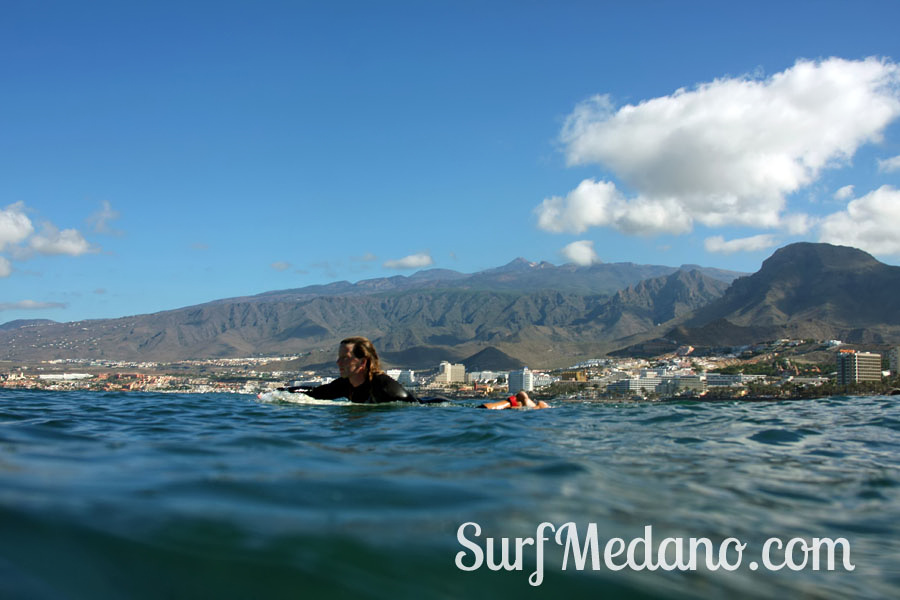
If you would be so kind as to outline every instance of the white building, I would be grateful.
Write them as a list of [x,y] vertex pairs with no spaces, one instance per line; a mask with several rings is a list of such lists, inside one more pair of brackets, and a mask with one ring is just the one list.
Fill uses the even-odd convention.
[[668,373],[669,370],[665,367],[658,367],[654,368],[646,368],[640,370],[640,378],[655,377],[665,377]]
[[533,373],[525,366],[521,371],[510,371],[508,378],[509,393],[514,394],[520,391],[524,391],[529,392],[534,390],[534,382]]
[[485,382],[496,381],[503,374],[492,371],[478,371],[474,372],[466,372],[466,383]]
[[701,375],[677,375],[663,378],[661,384],[657,386],[656,391],[661,394],[668,394],[673,395],[688,390],[694,392],[701,393],[707,391],[707,381],[705,376]]
[[731,374],[725,374],[713,372],[706,372],[706,385],[709,387],[721,387],[742,386],[750,382],[765,380],[765,376],[760,374],[745,374],[741,373]]
[[533,373],[533,388],[540,388],[550,386],[556,379],[550,375],[546,373]]
[[385,373],[403,385],[414,385],[416,382],[415,373],[411,370],[391,369],[386,371]]
[[452,364],[447,361],[441,361],[439,368],[439,372],[435,379],[435,383],[447,384],[456,383],[465,383],[466,379],[465,368],[464,364]]
[[614,393],[628,393],[655,392],[662,382],[662,378],[658,377],[645,377],[643,378],[634,378],[622,379],[608,385],[607,390]]
[[85,373],[64,373],[60,374],[39,374],[38,378],[42,380],[70,381],[77,380],[89,379],[94,377],[94,375]]

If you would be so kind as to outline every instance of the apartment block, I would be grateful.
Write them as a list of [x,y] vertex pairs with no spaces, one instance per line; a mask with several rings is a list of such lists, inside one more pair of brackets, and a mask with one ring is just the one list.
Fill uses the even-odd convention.
[[534,387],[534,380],[533,373],[525,366],[521,371],[511,371],[508,376],[509,393],[513,394],[523,390],[527,392],[533,391]]
[[881,381],[882,375],[882,358],[880,354],[850,350],[839,350],[837,357],[837,385],[847,385],[853,383],[868,381]]
[[439,368],[439,372],[435,379],[436,383],[450,384],[451,383],[465,383],[466,379],[465,365],[461,364],[452,364],[447,361],[441,361]]

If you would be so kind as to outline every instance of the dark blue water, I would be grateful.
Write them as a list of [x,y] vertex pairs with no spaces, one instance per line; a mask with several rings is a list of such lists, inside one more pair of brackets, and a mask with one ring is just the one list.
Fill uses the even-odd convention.
[[[900,598],[900,410],[897,397],[832,398],[808,401],[757,403],[563,404],[546,411],[483,411],[466,402],[435,406],[308,406],[265,404],[249,396],[74,393],[0,391],[0,598],[512,598],[516,597],[615,598]],[[525,546],[521,570],[459,570],[457,530],[466,521],[480,524],[482,536],[466,535],[484,548],[488,538],[534,537],[538,524],[576,522],[581,538],[595,525],[601,553],[609,539],[618,537],[629,543],[652,525],[652,547],[666,537],[707,537],[717,545],[730,536],[748,545],[735,571],[697,569],[665,571],[591,569],[562,568],[563,548],[547,541],[541,586],[528,585],[538,563],[533,546]],[[768,538],[846,538],[853,571],[844,570],[840,552],[834,570],[749,568]]]

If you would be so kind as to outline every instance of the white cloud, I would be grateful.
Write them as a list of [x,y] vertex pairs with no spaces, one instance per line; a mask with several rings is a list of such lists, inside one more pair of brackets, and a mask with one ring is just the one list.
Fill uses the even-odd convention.
[[90,245],[77,230],[71,229],[59,230],[51,224],[47,223],[43,225],[41,233],[34,236],[29,240],[29,247],[40,254],[49,255],[63,255],[76,256],[99,251]]
[[834,194],[834,199],[840,201],[847,200],[853,197],[854,191],[854,185],[847,185],[838,189]]
[[282,261],[276,261],[270,265],[274,270],[279,271],[285,271],[291,268],[291,263]]
[[[18,202],[8,206],[0,211],[0,251],[7,251],[12,258],[18,260],[28,260],[36,254],[78,256],[82,254],[100,252],[99,248],[92,247],[84,238],[80,232],[74,229],[66,229],[61,231],[50,222],[43,223],[40,233],[35,234],[35,228],[27,214],[27,210],[23,202]],[[8,258],[0,256],[0,277],[8,277],[13,269]]]
[[900,255],[900,236],[897,231],[897,223],[900,223],[900,191],[890,186],[883,186],[878,189],[848,203],[846,210],[835,213],[826,217],[821,224],[819,241],[842,245],[847,245],[862,249],[873,254],[890,255]]
[[823,169],[844,166],[863,143],[879,140],[885,127],[900,115],[900,67],[892,62],[871,58],[857,62],[834,58],[822,61],[798,61],[794,66],[767,79],[748,77],[719,79],[661,97],[616,109],[608,96],[598,96],[578,105],[567,119],[560,136],[570,165],[601,164],[637,194],[629,199],[610,182],[587,180],[565,197],[549,197],[536,209],[540,227],[550,231],[581,232],[592,226],[608,226],[627,233],[688,232],[696,221],[708,226],[739,225],[769,228],[798,226],[799,221],[786,213],[786,196],[816,181]]
[[113,209],[108,201],[103,201],[101,205],[101,209],[89,217],[86,221],[91,225],[94,232],[104,234],[121,235],[121,231],[114,229],[110,226],[110,222],[119,218],[119,213]]
[[593,241],[585,240],[581,240],[570,243],[560,251],[568,260],[580,266],[589,266],[594,263],[601,262],[594,249],[594,245]]
[[23,300],[16,302],[8,302],[0,303],[0,311],[17,310],[39,310],[61,308],[66,308],[68,305],[64,303],[52,302],[42,302],[30,300]]
[[775,246],[777,242],[772,234],[763,234],[744,238],[740,238],[726,241],[722,236],[713,236],[706,239],[704,245],[707,251],[713,253],[731,254],[737,252],[749,252],[767,249]]
[[23,202],[18,202],[8,206],[0,211],[0,251],[6,247],[20,243],[33,233],[34,229],[31,221],[25,213],[25,207]]
[[813,226],[814,221],[809,215],[801,213],[794,213],[796,214],[787,215],[782,219],[781,228],[791,235],[802,235],[808,233]]
[[900,155],[887,159],[878,159],[877,163],[879,172],[886,172],[884,173],[894,172],[900,170]]
[[546,199],[535,210],[538,216],[538,225],[543,229],[557,233],[566,231],[574,233],[580,233],[593,226],[606,226],[612,224],[612,209],[623,204],[624,200],[613,183],[585,180],[564,198],[556,196]]
[[564,198],[555,196],[544,200],[535,210],[540,228],[553,232],[582,233],[591,227],[610,226],[627,233],[648,234],[665,232],[672,233],[685,233],[691,229],[690,218],[676,201],[670,198],[652,201],[640,198],[632,202],[627,201],[611,182],[585,180]]
[[424,252],[407,256],[400,259],[386,261],[383,265],[385,268],[394,269],[410,269],[427,267],[433,264],[433,260],[430,254]]

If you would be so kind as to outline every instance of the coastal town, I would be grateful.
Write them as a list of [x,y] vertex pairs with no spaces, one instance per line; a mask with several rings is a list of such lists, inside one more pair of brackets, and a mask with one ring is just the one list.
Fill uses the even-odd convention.
[[[871,392],[889,393],[900,387],[898,360],[900,346],[877,353],[850,347],[837,340],[819,341],[784,339],[712,353],[699,351],[687,345],[676,352],[652,358],[608,357],[586,360],[563,369],[545,370],[525,368],[506,371],[467,370],[465,365],[443,361],[428,370],[388,369],[388,374],[418,395],[444,394],[451,397],[480,398],[500,397],[523,390],[548,398],[654,400],[672,398],[700,398],[815,397],[834,393]],[[116,392],[218,393],[257,394],[287,385],[318,385],[337,377],[336,369],[290,370],[284,368],[300,356],[225,358],[166,363],[81,359],[59,359],[28,365],[0,364],[0,387],[10,389],[72,390]]]

